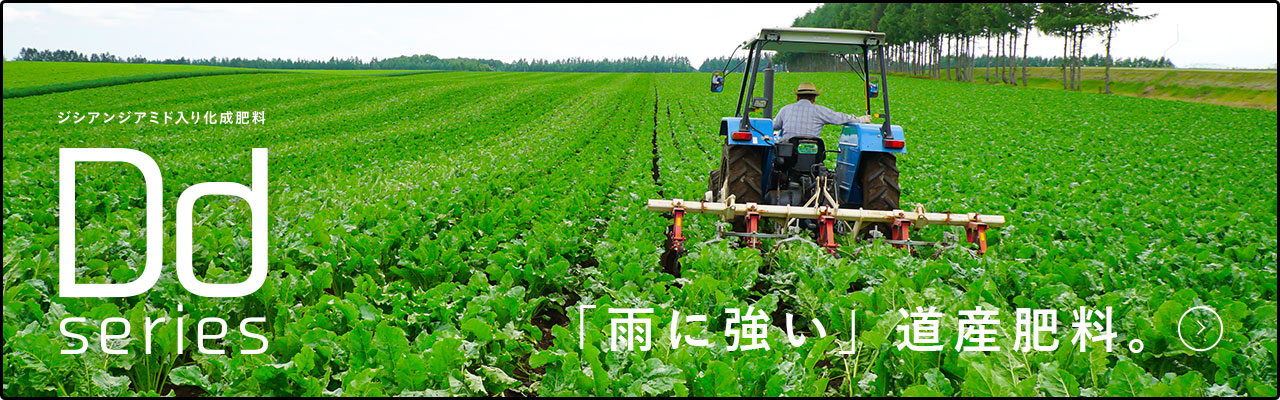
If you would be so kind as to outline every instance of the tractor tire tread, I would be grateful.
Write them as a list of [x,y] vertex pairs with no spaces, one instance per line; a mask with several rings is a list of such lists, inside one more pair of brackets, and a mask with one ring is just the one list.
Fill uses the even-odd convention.
[[[721,173],[728,182],[728,191],[726,196],[731,195],[735,196],[735,203],[740,204],[751,202],[760,203],[763,198],[764,191],[761,186],[764,172],[763,164],[763,156],[758,148],[750,146],[740,146],[726,145],[724,162],[725,166]],[[738,217],[733,220],[734,231],[745,231],[746,227],[745,217]]]
[[[862,162],[863,173],[860,181],[863,192],[863,208],[877,210],[889,210],[900,209],[900,201],[901,188],[899,182],[899,171],[896,164],[896,156],[891,153],[872,152],[864,154]],[[857,232],[861,235],[873,229],[887,234],[890,227],[888,223],[874,223],[872,224],[864,224],[863,232]]]

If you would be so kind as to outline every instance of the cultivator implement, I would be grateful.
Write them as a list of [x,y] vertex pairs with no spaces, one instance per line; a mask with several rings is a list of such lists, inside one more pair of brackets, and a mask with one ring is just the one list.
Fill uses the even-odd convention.
[[700,214],[721,215],[726,222],[742,216],[746,219],[746,232],[725,232],[730,236],[742,237],[748,247],[757,247],[763,238],[786,238],[795,236],[784,234],[769,234],[759,232],[761,217],[787,220],[789,225],[796,220],[815,220],[818,226],[818,245],[834,255],[839,245],[835,241],[835,225],[837,221],[853,222],[853,232],[859,232],[862,224],[883,223],[890,225],[890,239],[885,241],[901,248],[927,242],[913,242],[910,238],[911,227],[930,225],[961,226],[965,228],[967,241],[977,245],[977,254],[982,255],[987,251],[986,232],[987,228],[999,228],[1005,225],[1004,216],[973,213],[929,213],[919,206],[911,211],[854,209],[819,206],[766,205],[754,203],[736,204],[732,196],[723,202],[687,201],[680,199],[649,199],[646,208],[651,211],[671,213],[673,224],[670,237],[671,248],[666,250],[683,253],[686,239],[683,229],[684,216],[688,214]]
[[[987,252],[986,230],[1005,226],[1004,216],[973,213],[931,213],[918,206],[913,210],[901,210],[898,157],[907,154],[907,135],[901,126],[893,124],[889,98],[884,33],[856,30],[786,27],[763,29],[740,47],[747,52],[734,113],[720,115],[718,134],[723,137],[718,169],[710,171],[702,201],[649,199],[647,210],[671,214],[672,224],[661,260],[664,270],[679,276],[679,259],[685,251],[686,234],[683,225],[688,214],[720,215],[733,229],[717,229],[715,241],[728,237],[739,237],[745,246],[757,248],[763,240],[779,239],[773,247],[789,241],[803,241],[820,247],[834,255],[838,254],[837,234],[887,236],[883,241],[913,253],[920,247],[935,246],[934,258],[959,245],[960,237],[948,232],[937,242],[911,240],[911,230],[928,225],[960,226],[965,229],[967,242],[974,244],[973,254],[981,255]],[[843,121],[838,139],[832,143],[810,128],[814,120],[805,116],[805,107],[818,107],[815,102],[821,92],[812,83],[802,82],[794,92],[797,101],[774,113],[774,69],[764,52],[777,51],[841,56],[858,79],[846,88],[863,92],[866,115]],[[717,93],[728,74],[727,68],[713,77],[712,93]],[[803,231],[812,231],[817,240],[806,239]],[[798,107],[800,114],[787,113],[787,107]],[[873,99],[878,99],[879,110],[873,109]],[[821,124],[838,124],[824,119]]]

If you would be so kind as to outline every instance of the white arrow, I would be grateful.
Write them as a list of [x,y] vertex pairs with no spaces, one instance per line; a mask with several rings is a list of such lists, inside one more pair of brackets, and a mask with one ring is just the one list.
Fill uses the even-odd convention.
[[1197,320],[1192,320],[1198,324],[1201,328],[1198,332],[1197,330],[1197,334],[1200,334],[1208,327],[1202,324]]

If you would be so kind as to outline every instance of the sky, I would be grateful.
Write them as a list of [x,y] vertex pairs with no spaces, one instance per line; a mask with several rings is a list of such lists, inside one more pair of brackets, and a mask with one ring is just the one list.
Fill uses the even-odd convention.
[[[510,62],[518,59],[583,57],[593,59],[651,55],[688,57],[696,69],[705,58],[728,56],[734,47],[764,27],[787,26],[820,3],[744,4],[398,4],[394,5],[294,4],[3,4],[3,58],[12,60],[22,47],[75,50],[84,53],[108,52],[123,57],[138,55],[151,59],[227,57],[320,59],[358,57],[365,60],[423,53],[445,58],[460,57],[495,59]],[[1277,4],[1185,4],[1137,3],[1138,14],[1158,14],[1154,19],[1122,26],[1115,35],[1112,52],[1115,58],[1168,56],[1179,67],[1237,68],[1276,68],[1277,53]],[[1062,55],[1062,38],[1032,35],[1028,52],[1034,56]],[[1101,37],[1087,40],[1084,54],[1103,53]]]

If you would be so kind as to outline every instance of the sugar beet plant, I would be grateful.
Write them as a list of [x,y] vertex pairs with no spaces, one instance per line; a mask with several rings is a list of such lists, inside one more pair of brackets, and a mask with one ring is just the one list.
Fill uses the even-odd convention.
[[[700,198],[721,151],[714,123],[734,105],[730,96],[706,94],[702,75],[447,73],[392,77],[279,74],[215,76],[137,83],[4,100],[4,396],[93,395],[939,395],[1276,395],[1276,113],[1143,99],[899,79],[891,83],[895,120],[909,131],[909,153],[899,158],[904,204],[922,203],[928,210],[978,210],[1010,217],[1010,227],[993,232],[991,252],[979,259],[961,250],[914,257],[884,244],[840,240],[853,257],[833,258],[801,242],[755,251],[712,239],[715,218],[690,218],[685,226],[691,245],[678,278],[662,272],[658,261],[669,219],[643,209],[645,198]],[[57,154],[62,147],[121,147],[139,150],[155,158],[164,176],[165,210],[173,210],[179,192],[200,181],[249,182],[249,148],[270,148],[270,273],[263,288],[243,298],[202,298],[185,291],[174,275],[174,222],[166,218],[164,272],[155,288],[140,296],[107,299],[58,297]],[[79,282],[128,282],[139,276],[145,252],[142,176],[137,170],[109,163],[86,163],[77,167],[77,230]],[[208,282],[239,282],[247,276],[249,208],[227,197],[208,197],[196,204],[193,260],[198,274]],[[57,111],[194,111],[263,110],[269,121],[261,125],[57,124]],[[1023,353],[1012,349],[1015,308],[1055,309],[1061,326],[1057,351]],[[1071,311],[1080,306],[1114,308],[1117,349],[1080,351],[1070,343]],[[1187,350],[1173,328],[1183,311],[1199,304],[1219,310],[1226,328],[1222,343],[1206,353]],[[901,310],[922,306],[942,311],[942,352],[899,351]],[[978,307],[999,310],[998,352],[956,352],[957,312]],[[610,352],[611,308],[654,308],[650,349]],[[766,349],[727,351],[727,309],[751,307],[771,316]],[[819,103],[853,112],[860,104],[848,74],[779,74],[779,89],[810,80],[826,90]],[[197,353],[195,320],[220,317],[231,325],[225,338],[202,343],[227,354]],[[132,331],[107,343],[129,354],[106,354],[98,344],[104,319],[129,319]],[[709,347],[671,346],[672,316],[707,315],[706,323],[680,323],[674,333],[709,342]],[[86,319],[67,328],[92,343],[83,355],[60,354],[78,344],[60,333],[60,322],[70,315]],[[236,328],[249,317],[266,318],[248,329],[271,343],[264,354],[243,354],[260,344]],[[789,312],[806,343],[794,348],[787,340],[785,317]],[[150,354],[144,322],[162,316],[171,320],[154,328]],[[926,241],[944,239],[945,228],[914,232]],[[1141,353],[1123,346],[1134,338],[1146,343]]]

